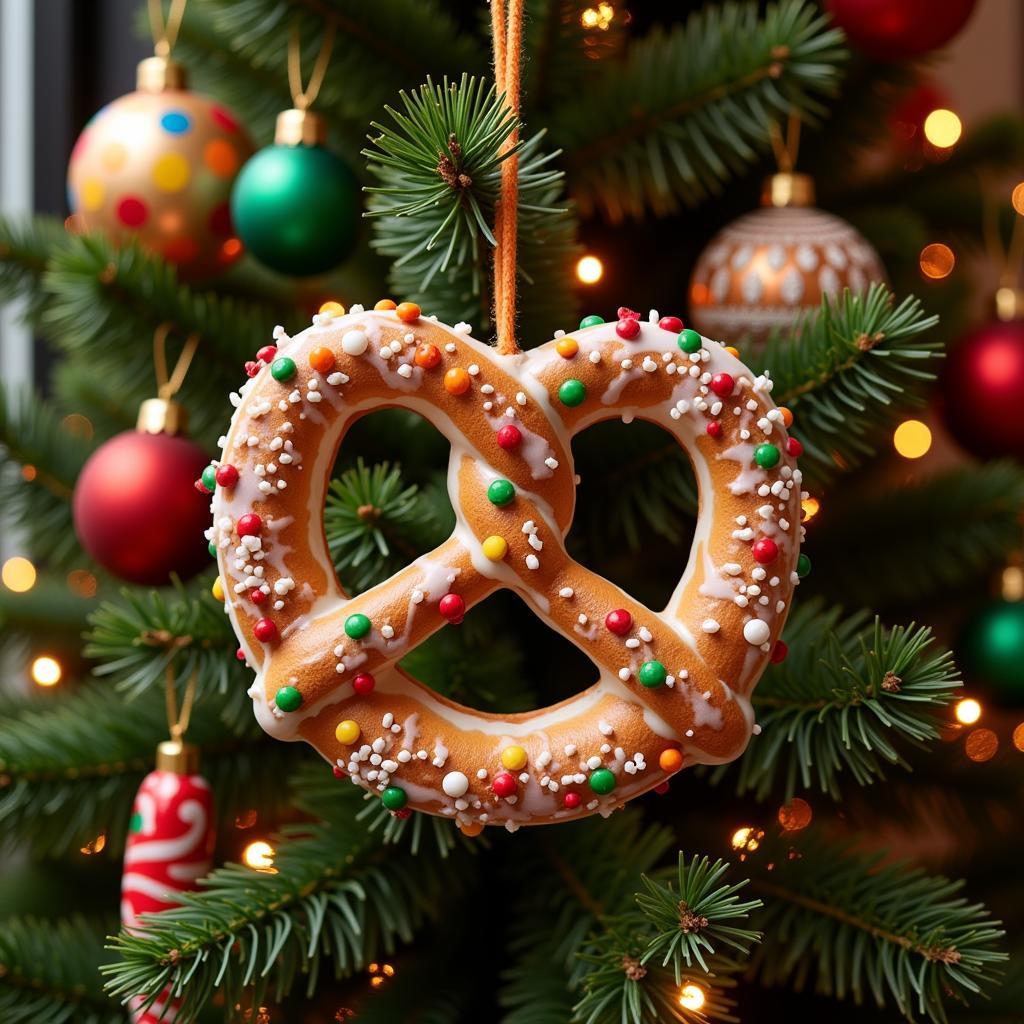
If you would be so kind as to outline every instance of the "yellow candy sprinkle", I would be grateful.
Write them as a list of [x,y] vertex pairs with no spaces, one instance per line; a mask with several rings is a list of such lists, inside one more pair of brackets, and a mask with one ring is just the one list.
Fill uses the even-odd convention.
[[501,754],[501,761],[503,766],[510,771],[517,771],[523,769],[526,765],[528,760],[526,751],[520,746],[516,745],[512,745],[505,748]]
[[337,725],[335,733],[337,739],[341,744],[350,745],[354,743],[358,740],[361,731],[359,726],[354,720],[344,720]]
[[496,535],[492,535],[485,539],[482,545],[482,549],[485,556],[492,561],[498,561],[503,560],[508,550],[508,545],[506,541],[503,537]]
[[211,590],[212,594],[217,601],[223,602],[225,597],[221,578],[218,575],[213,584]]
[[396,309],[396,304],[393,300],[385,298],[377,301],[374,307],[375,310],[381,311],[392,310]]
[[318,313],[328,313],[334,316],[339,317],[345,315],[346,309],[342,304],[334,300],[329,300],[320,305]]
[[569,359],[576,355],[579,349],[578,341],[571,337],[562,337],[556,344],[556,349],[563,358]]
[[740,354],[738,349],[732,346],[724,346],[725,351],[734,357],[739,358]]

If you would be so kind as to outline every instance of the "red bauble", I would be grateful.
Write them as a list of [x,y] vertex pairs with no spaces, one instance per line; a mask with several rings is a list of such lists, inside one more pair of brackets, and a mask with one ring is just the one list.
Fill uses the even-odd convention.
[[975,0],[943,0],[939,4],[933,0],[828,0],[827,7],[835,23],[844,30],[852,44],[867,55],[882,60],[897,61],[916,57],[945,45],[961,30],[974,9]]
[[971,453],[982,458],[1011,456],[1024,460],[1024,321],[992,323],[969,334],[949,349],[942,371],[941,386],[943,419],[950,432],[961,445]]
[[203,535],[210,522],[209,497],[198,494],[193,484],[210,460],[198,446],[182,437],[129,431],[118,435],[101,445],[86,462],[74,488],[73,507],[75,530],[84,548],[99,564],[118,577],[137,584],[166,585],[172,572],[186,579],[210,564]]

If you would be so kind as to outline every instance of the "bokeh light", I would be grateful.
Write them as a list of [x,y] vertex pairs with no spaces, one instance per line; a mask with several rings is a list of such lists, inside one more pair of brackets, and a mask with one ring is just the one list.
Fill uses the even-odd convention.
[[615,10],[612,4],[605,2],[601,2],[595,7],[586,8],[582,13],[580,19],[582,26],[586,29],[597,29],[601,31],[607,31],[610,27],[615,15]]
[[763,830],[753,826],[744,826],[737,829],[731,837],[731,844],[734,850],[752,852],[758,849],[764,836]]
[[15,556],[5,561],[0,572],[0,578],[5,586],[10,590],[17,593],[25,593],[34,586],[37,576],[36,569],[29,559],[19,556]]
[[91,598],[97,593],[97,578],[89,570],[78,569],[69,572],[66,581],[70,590],[77,595],[84,598]]
[[80,437],[86,440],[92,439],[94,432],[94,427],[91,421],[84,415],[77,413],[73,413],[66,416],[62,419],[62,425],[66,432],[73,436]]
[[907,459],[916,459],[922,457],[930,450],[932,442],[932,434],[930,428],[922,422],[917,420],[908,420],[901,423],[896,429],[893,436],[893,444],[898,454]]
[[86,856],[91,856],[102,852],[106,845],[106,836],[105,832],[101,832],[97,837],[80,848],[80,853]]
[[778,813],[778,820],[781,827],[786,831],[798,831],[804,829],[810,824],[813,817],[813,812],[809,803],[801,798],[795,796],[790,802],[780,807]]
[[51,687],[56,685],[62,677],[62,669],[60,664],[54,657],[44,655],[34,658],[31,667],[31,676],[36,684],[43,687]]
[[924,134],[929,143],[938,148],[950,148],[958,142],[962,134],[962,124],[960,119],[952,110],[940,108],[931,112],[924,121]]
[[395,970],[391,964],[385,963],[382,964],[373,962],[367,966],[367,971],[370,976],[370,983],[372,987],[378,987],[383,984],[386,980],[394,976]]
[[982,728],[971,731],[965,742],[965,752],[972,761],[979,762],[987,761],[994,757],[998,749],[999,743],[996,733],[990,729]]
[[956,261],[955,253],[949,246],[943,243],[930,243],[923,248],[919,256],[919,265],[922,272],[926,277],[935,280],[940,280],[946,277],[953,271]]
[[1012,735],[1013,746],[1019,751],[1024,752],[1024,722],[1020,722],[1015,728]]
[[982,713],[982,708],[980,703],[976,700],[972,698],[966,698],[959,701],[955,708],[955,716],[960,723],[964,725],[972,725],[979,721]]
[[819,500],[812,495],[802,500],[801,505],[803,516],[803,522],[808,522],[816,516],[820,510],[821,505]]
[[1015,186],[1011,194],[1011,202],[1015,211],[1024,217],[1024,180]]
[[243,851],[242,858],[244,864],[254,870],[270,873],[276,873],[274,866],[274,859],[276,852],[271,844],[264,840],[255,840],[247,845]]
[[603,264],[599,258],[593,255],[586,255],[579,260],[576,266],[576,276],[581,283],[588,284],[595,284],[602,278],[604,270]]
[[704,990],[699,986],[693,983],[688,983],[680,989],[679,1002],[683,1008],[694,1011],[700,1010],[704,1005],[706,1001],[706,996]]

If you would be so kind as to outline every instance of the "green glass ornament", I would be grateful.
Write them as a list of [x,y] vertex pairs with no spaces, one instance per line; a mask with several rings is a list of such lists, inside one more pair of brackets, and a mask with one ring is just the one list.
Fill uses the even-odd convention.
[[999,601],[982,607],[968,622],[964,629],[958,651],[968,686],[976,682],[985,683],[998,703],[1019,707],[1024,703],[1024,601]]
[[233,226],[247,249],[267,267],[296,278],[327,272],[343,261],[352,250],[356,237],[359,213],[359,186],[352,172],[340,158],[323,147],[325,133],[322,120],[308,111],[287,111],[279,117],[275,144],[258,152],[241,169],[230,197]]

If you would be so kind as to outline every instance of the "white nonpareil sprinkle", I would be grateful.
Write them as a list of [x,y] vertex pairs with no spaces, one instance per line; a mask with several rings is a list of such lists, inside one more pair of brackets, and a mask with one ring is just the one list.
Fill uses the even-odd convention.
[[627,681],[630,677],[631,673],[631,669],[628,667],[622,667],[618,672],[619,679],[623,681]]
[[630,638],[625,641],[625,646],[630,649],[634,649],[639,648],[640,644],[640,640],[636,638]]
[[470,376],[476,376],[480,374],[480,369],[478,365],[474,363],[469,365],[467,371]]
[[703,632],[709,634],[713,634],[718,632],[720,628],[720,624],[716,619],[709,618],[704,620],[701,627]]
[[595,755],[589,758],[587,762],[587,765],[590,770],[595,770],[601,766],[602,762],[601,758]]
[[599,730],[603,735],[608,736],[612,735],[614,731],[612,726],[607,722],[603,720],[599,720],[598,726]]
[[544,460],[545,465],[552,470],[557,469],[559,465],[558,461],[554,457],[549,457]]
[[455,353],[457,347],[454,342],[449,342],[445,344],[445,351],[450,354]]
[[406,363],[399,366],[397,372],[400,376],[406,379],[411,378],[413,371],[411,365]]
[[755,646],[759,646],[767,641],[770,635],[770,628],[767,622],[755,618],[749,620],[744,624],[743,631],[744,638],[751,644]]
[[532,570],[537,570],[540,565],[539,559],[533,553],[526,556],[525,562],[528,568]]
[[638,633],[640,640],[646,643],[650,643],[652,641],[653,637],[650,631],[647,627],[643,626],[639,629]]
[[559,590],[559,596],[566,599],[574,597],[574,592],[573,588],[569,587],[564,587]]
[[342,349],[346,354],[355,356],[362,355],[366,350],[369,344],[367,336],[363,331],[357,330],[352,330],[346,332],[343,336],[341,342]]
[[589,359],[592,364],[596,364],[600,363],[601,359],[601,353],[597,350],[592,350],[589,355]]
[[533,549],[539,551],[543,549],[543,541],[534,533],[528,534],[528,543]]
[[527,403],[527,398],[524,392],[520,391],[516,395],[516,402],[521,406],[525,406]]
[[569,744],[564,747],[564,752],[567,757],[575,756],[577,749],[576,745],[572,744]]
[[445,794],[453,798],[461,797],[468,791],[469,785],[469,781],[467,777],[464,773],[457,771],[446,773],[442,781],[442,788]]

